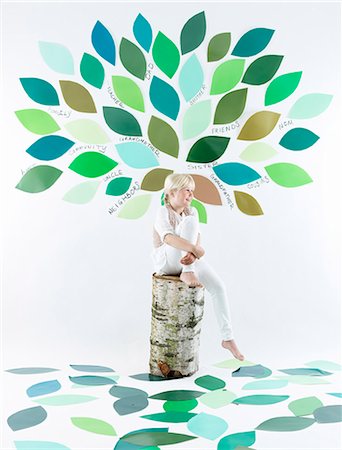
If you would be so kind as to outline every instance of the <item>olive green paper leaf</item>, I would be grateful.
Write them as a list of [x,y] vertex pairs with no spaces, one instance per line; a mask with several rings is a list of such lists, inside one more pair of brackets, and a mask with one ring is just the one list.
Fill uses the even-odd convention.
[[221,157],[225,152],[230,140],[231,139],[221,136],[207,136],[202,138],[195,142],[191,148],[187,157],[186,161],[196,163],[207,163],[215,161]]
[[245,108],[247,96],[247,88],[242,89],[230,92],[221,98],[217,105],[214,117],[214,124],[227,124],[233,122],[239,118],[242,114]]
[[172,127],[166,122],[159,118],[152,116],[149,123],[148,128],[148,136],[150,141],[154,147],[167,154],[176,158],[178,158],[179,148],[179,142],[178,137],[176,133]]
[[97,112],[95,104],[93,99],[90,93],[85,87],[78,83],[72,81],[66,80],[62,80],[58,83],[60,83],[61,90],[65,101],[69,107],[76,111],[80,112],[89,113],[95,113]]
[[222,63],[215,69],[212,79],[210,91],[210,95],[215,95],[224,93],[234,88],[238,84],[241,79],[243,72],[244,68],[245,60],[241,59],[236,59],[232,60],[229,60]]
[[179,51],[175,44],[166,36],[162,33],[158,32],[153,45],[152,50],[152,55],[154,60],[156,64],[162,72],[166,74],[169,78],[173,77],[177,70],[180,62],[180,56]]
[[254,114],[247,120],[239,134],[237,139],[244,140],[257,140],[262,138],[266,136],[272,132],[278,121],[280,117],[279,113],[268,111],[261,111]]
[[204,10],[189,19],[185,24],[182,29],[180,38],[181,44],[181,52],[183,55],[192,51],[196,49],[203,41],[205,36],[206,30],[206,22]]
[[265,167],[265,169],[272,180],[279,185],[285,187],[296,187],[304,185],[309,183],[313,181],[306,171],[300,167],[294,164],[288,163],[276,163]]
[[38,193],[44,191],[52,186],[62,174],[62,171],[54,167],[46,165],[40,165],[32,168],[27,172],[23,176],[20,181],[16,186],[16,188],[25,192],[32,193]]
[[146,72],[146,60],[141,50],[133,43],[126,38],[122,38],[119,51],[121,61],[126,70],[138,78],[144,80]]
[[103,112],[105,120],[108,126],[114,131],[119,134],[131,136],[142,136],[142,132],[139,124],[136,118],[130,113],[120,108],[110,107],[103,107]]
[[294,73],[283,74],[276,78],[268,85],[265,96],[265,107],[279,102],[287,98],[295,91],[299,84],[303,72],[292,72]]
[[162,190],[164,186],[165,178],[173,172],[172,170],[164,169],[160,168],[156,168],[147,173],[143,179],[141,184],[141,188],[142,190],[151,191],[157,191]]
[[117,434],[115,430],[112,425],[102,420],[88,417],[72,417],[71,420],[74,426],[83,430],[98,434],[110,436],[116,436]]
[[99,60],[93,56],[87,53],[84,53],[80,64],[80,72],[83,79],[88,83],[96,88],[101,89],[104,81],[105,73],[103,66]]
[[151,194],[146,194],[144,195],[136,196],[131,199],[126,203],[124,205],[120,211],[117,217],[121,218],[130,219],[137,219],[143,216],[147,211],[149,207],[151,202],[152,196]]
[[70,169],[79,174],[86,177],[93,178],[101,176],[107,173],[117,166],[118,163],[112,159],[101,153],[90,151],[89,152],[85,152],[76,157],[72,163],[69,166]]
[[252,63],[247,69],[242,79],[242,83],[253,85],[259,85],[264,84],[273,78],[279,67],[282,61],[283,56],[277,55],[266,55],[259,58]]
[[238,191],[234,191],[235,200],[238,207],[240,211],[248,215],[254,216],[263,215],[263,211],[256,199],[252,196],[251,195],[244,192]]
[[120,100],[126,105],[132,108],[141,112],[145,111],[143,95],[138,85],[134,81],[127,77],[121,76],[112,76],[112,82],[115,93],[119,100]]
[[56,122],[47,112],[37,109],[23,109],[15,112],[17,117],[24,127],[33,133],[41,135],[45,135],[53,133],[61,129]]
[[208,47],[207,54],[207,58],[208,62],[218,61],[224,57],[228,53],[231,41],[231,33],[221,33],[214,36],[210,41]]

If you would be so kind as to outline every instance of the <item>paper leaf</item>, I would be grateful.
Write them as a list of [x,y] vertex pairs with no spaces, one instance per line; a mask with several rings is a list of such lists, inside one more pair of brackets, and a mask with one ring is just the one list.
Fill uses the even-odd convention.
[[72,81],[65,80],[61,80],[60,85],[64,99],[68,106],[74,110],[79,112],[90,113],[96,113],[96,107],[92,97],[88,90],[80,84]]
[[114,397],[121,398],[133,396],[146,396],[147,398],[148,394],[145,391],[135,388],[116,385],[112,386],[108,393]]
[[56,380],[53,380],[49,381],[45,381],[34,385],[28,388],[26,392],[29,398],[30,397],[35,397],[37,396],[49,394],[57,391],[61,389],[61,384]]
[[265,167],[266,172],[273,181],[279,185],[285,187],[296,187],[304,185],[309,183],[313,181],[306,171],[300,167],[296,165],[289,163],[276,163]]
[[117,434],[115,430],[112,425],[105,421],[93,418],[87,417],[71,417],[71,421],[77,428],[97,434],[111,436],[116,436]]
[[98,398],[96,397],[84,395],[60,395],[58,396],[46,397],[39,399],[35,400],[35,403],[42,404],[40,405],[55,406],[62,406],[69,405],[80,404],[96,400]]
[[117,383],[112,379],[107,377],[91,375],[87,375],[83,376],[73,377],[69,376],[70,381],[73,383],[88,386],[95,386],[112,385]]
[[247,162],[258,162],[267,160],[275,156],[277,153],[272,146],[263,142],[254,142],[256,143],[249,144],[244,151],[240,154],[240,158]]
[[159,432],[141,432],[124,437],[123,440],[131,444],[138,446],[147,447],[152,446],[167,445],[176,444],[181,442],[185,442],[190,440],[195,439],[195,437],[177,433]]
[[222,205],[221,197],[216,187],[209,179],[204,176],[199,175],[195,174],[191,174],[195,182],[196,188],[195,186],[194,197],[198,200],[205,203],[215,205]]
[[115,144],[117,150],[120,157],[124,163],[133,168],[137,168],[137,169],[154,167],[160,165],[158,160],[150,148],[145,145],[141,143],[135,142],[126,142],[128,143]]
[[246,84],[255,85],[260,85],[266,83],[273,78],[277,71],[282,61],[283,56],[277,55],[265,55],[255,60],[247,69],[243,77],[242,82]]
[[173,411],[176,412],[187,412],[197,407],[198,403],[199,402],[195,399],[189,399],[191,400],[187,400],[179,401],[180,400],[174,401],[166,401],[163,405],[163,409],[167,412]]
[[234,191],[234,194],[235,200],[239,210],[245,214],[253,216],[264,215],[263,211],[261,207],[255,198],[249,194],[239,191]]
[[107,173],[117,166],[118,163],[112,159],[101,153],[91,151],[85,152],[76,157],[69,166],[70,169],[79,174],[86,177],[93,178],[101,176]]
[[58,158],[67,152],[74,144],[74,142],[68,139],[61,136],[55,135],[50,136],[46,136],[39,139],[30,146],[26,151],[29,154],[35,158],[46,161],[53,160]]
[[128,72],[140,79],[144,80],[146,72],[146,60],[141,50],[133,43],[126,38],[122,38],[119,51],[120,55],[121,62]]
[[14,431],[25,429],[38,425],[44,421],[47,417],[47,413],[44,408],[40,407],[34,407],[22,410],[10,416],[7,420],[9,427]]
[[187,157],[186,161],[190,162],[203,163],[208,163],[214,161],[218,159],[224,154],[229,143],[230,139],[222,136],[207,136],[202,138],[195,142],[191,148]]
[[319,376],[327,376],[333,374],[330,372],[315,368],[309,368],[305,367],[307,368],[302,368],[284,369],[280,369],[278,370],[289,375],[294,375],[294,376],[298,375]]
[[239,134],[237,139],[244,140],[257,140],[262,138],[270,134],[276,125],[280,117],[279,113],[268,111],[261,111],[254,114],[247,120]]
[[255,170],[244,164],[232,162],[233,163],[224,163],[213,167],[213,169],[218,178],[219,178],[224,182],[230,185],[236,186],[245,184],[250,183],[262,177],[261,175],[255,171]]
[[221,436],[228,428],[226,421],[219,417],[205,413],[201,413],[196,415],[187,423],[187,427],[190,431],[196,435],[207,439],[214,440]]
[[231,39],[231,33],[221,33],[214,36],[210,41],[208,47],[207,54],[207,58],[208,62],[218,61],[224,57],[228,52],[230,47]]
[[189,107],[185,113],[183,119],[183,136],[184,140],[186,140],[197,136],[203,132],[207,129],[211,122],[211,99],[198,102]]
[[164,186],[165,178],[173,172],[172,170],[158,168],[152,170],[146,174],[141,183],[141,189],[144,190],[148,191],[152,191],[152,192],[161,190]]
[[236,369],[243,366],[247,366],[256,365],[253,362],[246,360],[241,361],[236,359],[229,359],[231,360],[226,360],[219,363],[215,364],[215,367],[229,369]]
[[199,400],[200,402],[208,407],[215,409],[217,409],[226,406],[230,404],[235,400],[236,396],[233,392],[228,391],[224,390],[216,390],[211,392],[210,392],[203,395]]
[[151,194],[146,194],[144,195],[136,196],[128,201],[123,207],[120,211],[117,217],[128,219],[137,219],[143,216],[147,211],[150,205],[152,197]]
[[80,64],[80,72],[82,77],[86,82],[95,87],[101,89],[104,81],[105,73],[103,66],[99,60],[93,56],[87,53],[84,53]]
[[142,136],[142,132],[139,124],[136,118],[130,113],[120,108],[110,107],[103,107],[103,111],[105,120],[108,126],[114,131],[119,134],[130,136]]
[[245,108],[247,96],[247,88],[242,89],[230,92],[221,98],[217,105],[214,118],[214,124],[227,124],[233,122],[239,118],[242,114]]
[[92,44],[97,53],[104,59],[111,64],[115,66],[116,54],[115,43],[110,33],[106,27],[99,21],[97,21],[92,31],[91,40],[92,40]]
[[109,195],[118,196],[122,195],[127,192],[131,184],[132,180],[132,178],[126,177],[119,177],[117,178],[112,180],[108,185],[106,190],[106,194]]
[[143,112],[145,111],[143,95],[138,85],[132,80],[127,77],[119,76],[112,76],[112,82],[115,93],[119,100],[120,100],[125,104],[136,110]]
[[255,381],[245,384],[242,388],[243,390],[256,389],[276,389],[284,387],[288,385],[288,380],[257,380],[259,381]]
[[210,91],[210,94],[213,95],[225,93],[234,88],[238,84],[241,79],[244,69],[245,60],[241,59],[236,59],[234,60],[229,60],[222,63],[215,69],[212,79]]
[[189,400],[197,398],[203,395],[205,393],[203,392],[191,390],[170,390],[172,391],[167,391],[157,394],[153,395],[148,398],[153,399],[160,400],[173,401],[178,401]]
[[180,72],[179,79],[179,86],[182,93],[186,101],[190,100],[199,92],[202,87],[204,80],[204,75],[202,67],[196,55],[192,54],[188,60],[184,64]]
[[139,13],[137,17],[134,22],[133,29],[133,33],[137,41],[141,46],[142,48],[148,52],[149,52],[152,42],[152,30],[151,26],[147,20]]
[[51,84],[46,81],[42,79],[36,78],[20,78],[20,81],[25,91],[30,98],[34,101],[41,104],[46,105],[59,105],[58,95],[55,89]]
[[217,450],[234,450],[242,446],[249,446],[254,444],[256,439],[255,431],[250,431],[248,432],[236,433],[228,435],[220,440],[218,444]]
[[149,404],[147,396],[141,395],[137,395],[135,396],[130,396],[121,398],[115,402],[113,406],[116,412],[121,416],[131,414],[142,410],[146,408]]
[[55,442],[45,441],[35,441],[29,440],[31,441],[14,441],[14,443],[16,450],[71,450],[70,448],[63,445]]
[[86,204],[90,202],[95,196],[101,181],[87,181],[76,185],[72,188],[63,196],[63,200],[73,204]]
[[279,143],[280,145],[289,150],[303,150],[308,148],[315,144],[319,138],[316,134],[307,129],[303,128],[295,128],[288,131],[282,138]]
[[84,143],[91,144],[105,144],[111,141],[110,140],[109,137],[95,121],[88,119],[79,119],[73,121],[66,124],[65,125],[66,130],[70,133],[72,137]]
[[327,109],[331,102],[333,97],[332,95],[315,93],[311,94],[307,94],[299,98],[290,110],[287,116],[292,119],[306,119],[318,116]]
[[342,422],[342,405],[328,405],[330,406],[325,406],[317,408],[313,413],[316,422],[321,423],[331,423]]
[[235,399],[233,403],[235,404],[254,405],[266,405],[275,404],[286,400],[290,397],[287,395],[252,395],[250,396],[246,396]]
[[159,118],[152,116],[149,123],[148,128],[148,136],[150,141],[154,147],[167,154],[176,158],[178,158],[179,150],[179,142],[178,137],[174,129],[166,122]]
[[262,378],[270,376],[272,374],[272,370],[269,369],[259,364],[260,365],[255,365],[251,366],[241,367],[232,372],[232,377],[247,377]]
[[184,412],[180,412],[168,411],[170,412],[159,413],[142,416],[140,417],[142,418],[154,421],[164,422],[175,423],[182,423],[187,422],[192,418],[196,416],[196,414],[194,413]]
[[210,375],[206,375],[201,377],[200,377],[195,380],[195,384],[196,384],[201,387],[206,389],[211,390],[223,389],[226,385],[226,383],[222,380],[218,378],[214,377]]
[[265,107],[279,102],[287,98],[295,91],[299,84],[303,72],[294,72],[292,73],[285,74],[276,78],[268,85],[265,96]]
[[268,44],[273,36],[274,30],[265,28],[256,28],[249,31],[242,36],[237,43],[232,52],[232,55],[242,57],[246,57],[253,56],[261,52]]
[[23,109],[15,112],[17,117],[24,127],[33,133],[41,135],[45,135],[53,133],[61,129],[56,122],[47,112],[37,109]]
[[191,203],[191,206],[195,208],[196,208],[197,212],[198,212],[199,222],[202,223],[206,224],[207,222],[207,213],[204,205],[197,200],[195,199],[193,199]]
[[116,372],[111,368],[103,366],[91,365],[70,365],[70,367],[77,371],[88,372]]
[[63,172],[55,167],[44,165],[36,166],[32,168],[27,172],[23,176],[20,181],[16,186],[16,188],[25,192],[32,193],[38,193],[44,191],[52,186],[57,180]]
[[317,397],[311,396],[313,397],[307,397],[298,399],[293,401],[288,404],[288,407],[291,412],[297,416],[302,416],[309,415],[313,414],[316,409],[323,406],[323,404]]
[[139,373],[141,374],[131,375],[130,378],[131,378],[142,381],[157,382],[162,381],[166,381],[171,380],[161,376],[155,375],[148,373]]
[[342,365],[335,362],[324,360],[314,360],[316,361],[311,361],[307,363],[304,365],[313,368],[318,368],[324,370],[334,371],[338,371],[342,370]]
[[267,420],[263,422],[254,429],[258,430],[283,432],[281,431],[298,431],[307,428],[313,424],[315,420],[310,418],[296,417],[288,416],[290,417],[278,417]]
[[185,24],[182,29],[180,38],[181,44],[181,52],[183,55],[192,51],[196,49],[203,41],[205,36],[206,30],[206,22],[204,10],[189,19]]
[[74,64],[72,55],[68,49],[64,46],[60,44],[56,43],[47,42],[39,41],[39,49],[42,56],[45,62],[50,68],[56,72],[70,75],[74,75]]
[[5,371],[10,373],[17,374],[22,374],[26,375],[27,374],[36,374],[47,373],[57,371],[59,371],[59,369],[52,368],[34,367],[26,367],[28,368],[23,368],[9,369]]
[[159,78],[155,76],[153,76],[150,86],[150,90],[149,94],[152,105],[160,112],[170,118],[176,120],[179,112],[180,106],[180,102],[179,97],[177,93],[173,87]]
[[153,45],[152,50],[152,54],[154,61],[159,69],[170,78],[175,74],[178,68],[180,61],[180,56],[179,51],[175,44],[166,36],[162,32],[158,32]]

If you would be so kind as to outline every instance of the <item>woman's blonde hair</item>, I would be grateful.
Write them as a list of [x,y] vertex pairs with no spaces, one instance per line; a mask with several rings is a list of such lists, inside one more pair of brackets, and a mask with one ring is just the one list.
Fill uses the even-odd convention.
[[167,205],[169,202],[169,195],[171,191],[177,191],[186,188],[191,188],[193,191],[195,188],[195,182],[192,176],[188,174],[184,174],[172,173],[166,177],[164,184],[164,200]]

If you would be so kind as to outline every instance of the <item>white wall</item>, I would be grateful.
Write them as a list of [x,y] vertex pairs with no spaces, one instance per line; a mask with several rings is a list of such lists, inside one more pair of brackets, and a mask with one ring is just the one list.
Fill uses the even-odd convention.
[[[4,368],[29,365],[110,362],[119,370],[146,371],[148,362],[152,264],[150,259],[152,223],[158,203],[158,194],[148,213],[137,222],[116,218],[107,211],[113,200],[105,195],[105,185],[101,187],[92,203],[82,206],[71,205],[62,200],[63,194],[77,182],[74,174],[65,175],[64,180],[45,192],[33,195],[14,189],[23,171],[35,161],[24,151],[38,138],[22,127],[15,117],[14,111],[35,106],[22,89],[18,77],[41,77],[58,87],[58,80],[68,77],[51,72],[39,54],[38,41],[58,42],[67,46],[79,62],[84,51],[94,54],[90,38],[93,27],[98,19],[109,28],[118,43],[122,35],[133,40],[132,25],[139,11],[149,20],[155,33],[160,30],[177,43],[182,25],[195,14],[205,9],[207,22],[206,44],[218,32],[231,31],[234,41],[251,28],[265,27],[277,30],[265,54],[281,54],[285,56],[280,73],[303,70],[301,85],[293,96],[283,102],[280,111],[285,113],[299,96],[314,92],[333,94],[334,98],[328,110],[316,118],[294,124],[309,128],[321,137],[313,148],[294,154],[282,150],[285,159],[301,166],[312,176],[315,182],[296,189],[285,189],[273,183],[252,192],[263,207],[264,217],[245,216],[235,208],[207,206],[209,223],[201,226],[207,257],[227,283],[237,343],[248,359],[258,362],[302,364],[311,359],[337,359],[339,354],[340,316],[340,217],[339,212],[340,140],[340,16],[338,3],[121,3],[51,3],[8,3],[3,5],[3,40],[5,139],[2,146],[7,194],[5,226],[2,303]],[[219,335],[208,295],[201,342],[201,362],[211,364],[228,356],[219,346]],[[66,153],[55,165],[65,169],[74,157]],[[239,141],[232,151],[236,157],[247,144]],[[270,143],[276,144],[284,132],[277,130]],[[206,45],[202,44],[200,56],[204,65]],[[180,162],[171,168],[186,169]],[[256,94],[255,101],[261,101],[264,94]],[[264,87],[256,87],[256,91],[263,93]],[[111,104],[106,95],[103,104]],[[115,69],[107,73],[108,80]],[[253,167],[262,169],[262,164]]]

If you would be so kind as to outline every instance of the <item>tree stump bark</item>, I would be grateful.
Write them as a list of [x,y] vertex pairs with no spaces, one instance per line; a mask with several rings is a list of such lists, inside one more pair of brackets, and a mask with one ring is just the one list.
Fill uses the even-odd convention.
[[173,370],[178,371],[184,376],[190,376],[198,370],[199,364],[199,351],[201,324],[204,311],[204,287],[190,287],[181,281],[179,277],[159,275],[153,274],[153,292],[150,349],[150,373],[156,375],[162,375],[158,363],[160,361],[164,362]]

